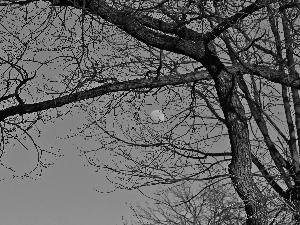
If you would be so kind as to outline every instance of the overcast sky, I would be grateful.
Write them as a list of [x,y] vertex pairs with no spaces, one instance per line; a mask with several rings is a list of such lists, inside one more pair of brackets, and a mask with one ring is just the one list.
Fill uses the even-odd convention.
[[[11,174],[2,169],[0,174],[7,179],[0,182],[0,196],[1,200],[0,204],[1,224],[6,225],[79,225],[85,224],[88,225],[105,224],[110,225],[121,224],[121,220],[122,216],[128,217],[131,213],[129,207],[126,203],[135,203],[138,199],[142,198],[137,191],[118,191],[108,194],[100,194],[93,189],[107,191],[113,189],[106,180],[103,173],[94,173],[95,168],[87,165],[85,158],[79,156],[79,150],[75,148],[76,144],[74,140],[69,140],[59,139],[55,137],[64,137],[72,127],[76,126],[75,120],[80,124],[80,118],[78,114],[77,116],[58,121],[52,124],[48,124],[47,128],[43,132],[43,136],[39,139],[46,147],[49,143],[55,148],[60,147],[63,155],[54,165],[47,169],[42,174],[42,179],[33,180],[29,178],[25,179],[11,178]],[[12,154],[6,155],[4,161],[6,165],[13,165],[21,175],[23,170],[26,171],[34,165],[34,159],[33,155],[23,148],[15,148]]]

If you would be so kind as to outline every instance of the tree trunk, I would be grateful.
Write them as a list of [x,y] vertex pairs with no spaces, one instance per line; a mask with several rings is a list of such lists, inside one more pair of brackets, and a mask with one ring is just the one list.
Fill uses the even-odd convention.
[[229,170],[234,187],[237,192],[245,204],[245,210],[247,214],[247,225],[262,225],[267,224],[267,211],[266,202],[261,192],[255,184],[251,171],[252,164],[251,157],[251,150],[247,120],[246,120],[244,108],[239,98],[236,93],[236,82],[235,75],[228,72],[225,67],[215,55],[207,49],[207,55],[200,60],[199,60],[207,69],[214,80],[219,99],[224,115],[230,139],[232,155],[232,160],[229,166]]

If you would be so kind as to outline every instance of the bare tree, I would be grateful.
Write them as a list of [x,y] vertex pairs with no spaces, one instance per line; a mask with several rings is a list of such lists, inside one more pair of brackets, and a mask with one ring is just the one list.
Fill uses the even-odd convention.
[[238,196],[227,186],[221,186],[218,184],[205,184],[206,189],[199,188],[194,188],[188,183],[180,183],[165,189],[161,189],[156,192],[156,197],[153,203],[147,203],[147,205],[138,205],[137,208],[133,207],[134,215],[134,220],[133,224],[140,224],[144,225],[161,224],[176,225],[174,224],[187,225],[210,225],[243,224],[246,219],[243,203],[239,200]]
[[[265,190],[271,189],[285,207],[279,209],[293,213],[295,223],[300,224],[300,197],[299,149],[300,121],[298,60],[299,56],[299,1],[271,1],[267,0],[231,1],[187,1],[156,0],[150,1],[59,0],[31,1],[7,0],[0,2],[1,8],[1,101],[2,107],[0,114],[2,141],[2,152],[11,139],[16,137],[18,129],[33,140],[30,130],[39,121],[63,115],[63,109],[54,115],[45,110],[76,106],[89,113],[90,123],[79,133],[99,141],[99,148],[88,150],[83,148],[83,153],[92,165],[115,172],[120,180],[118,187],[137,188],[142,186],[156,184],[171,184],[185,180],[189,181],[230,179],[237,193],[244,203],[248,224],[267,224],[270,220],[270,202],[265,195]],[[139,111],[148,95],[165,97],[164,107],[172,106],[173,114],[169,115],[167,127],[160,132],[147,125]],[[105,130],[105,116],[113,111],[117,117],[118,126],[125,134],[120,137]],[[113,155],[113,162],[101,162],[100,153]],[[107,101],[99,107],[100,97]],[[124,122],[127,115],[131,115],[131,121]],[[39,155],[44,151],[36,147]],[[134,122],[134,127],[127,126]]]

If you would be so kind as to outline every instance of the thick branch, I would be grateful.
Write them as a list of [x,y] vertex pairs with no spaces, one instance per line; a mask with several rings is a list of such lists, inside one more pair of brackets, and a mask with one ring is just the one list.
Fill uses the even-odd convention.
[[159,19],[155,18],[146,15],[142,15],[144,16],[141,16],[139,22],[143,25],[156,30],[167,33],[175,35],[177,35],[182,38],[186,40],[191,40],[195,42],[201,42],[203,38],[203,34],[195,31],[184,26],[179,27],[177,23],[168,23]]
[[[122,82],[110,84],[79,92],[69,95],[60,97],[50,100],[38,103],[20,105],[11,107],[0,111],[0,121],[3,121],[5,118],[19,114],[20,115],[31,113],[58,107],[75,102],[92,98],[107,94],[111,92],[125,91],[129,91],[137,89],[150,88],[156,88],[165,86],[170,85],[178,85],[203,80],[212,80],[211,76],[205,71],[192,72],[192,73],[173,76],[161,76],[157,78],[148,78],[138,79]],[[290,76],[281,73],[276,70],[273,70],[266,66],[257,67],[255,74],[268,80],[271,81],[300,89],[300,81],[298,78],[294,79]],[[241,73],[246,74],[250,71],[241,66],[233,66],[231,67],[227,67],[227,70],[233,74]]]
[[124,91],[129,91],[137,89],[148,88],[155,88],[162,87],[168,85],[177,85],[202,80],[206,80],[210,79],[208,75],[200,72],[196,73],[193,73],[176,76],[163,76],[156,78],[150,78],[137,79],[128,81],[109,84],[106,84],[98,87],[68,95],[45,101],[37,103],[29,104],[24,104],[11,107],[0,111],[0,121],[3,121],[5,118],[19,114],[20,115],[26,114],[63,106],[64,105],[100,96],[113,92]]

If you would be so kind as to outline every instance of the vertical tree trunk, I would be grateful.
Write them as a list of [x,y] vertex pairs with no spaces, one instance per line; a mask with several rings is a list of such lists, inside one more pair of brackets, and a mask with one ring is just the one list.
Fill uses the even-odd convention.
[[225,117],[231,144],[232,160],[229,166],[229,170],[234,187],[237,192],[245,204],[245,208],[247,215],[247,225],[262,225],[267,224],[267,211],[266,202],[263,195],[254,182],[251,170],[252,165],[251,156],[251,150],[247,120],[246,120],[244,108],[239,98],[236,93],[236,83],[234,75],[228,72],[225,67],[215,55],[208,50],[206,56],[199,60],[207,69],[214,80],[220,103]]

